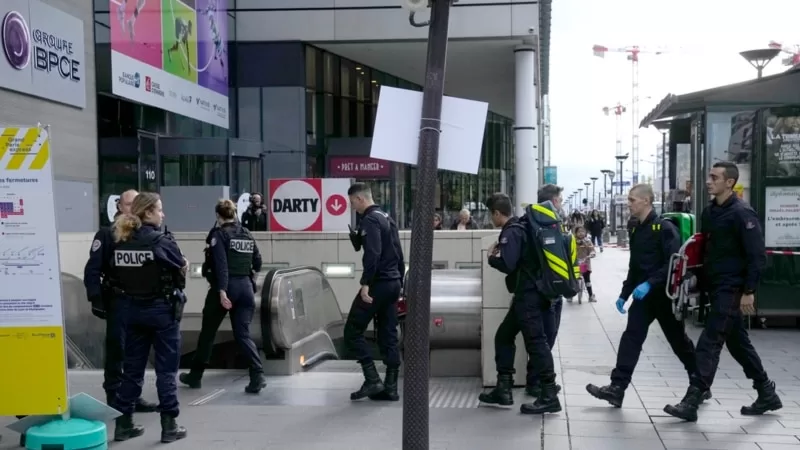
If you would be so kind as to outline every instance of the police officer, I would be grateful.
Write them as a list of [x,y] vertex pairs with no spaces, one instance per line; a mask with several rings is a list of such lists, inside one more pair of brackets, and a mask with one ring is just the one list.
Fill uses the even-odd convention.
[[[358,391],[351,393],[351,400],[358,400],[368,397],[374,400],[398,401],[397,384],[400,365],[397,330],[398,322],[396,304],[400,295],[405,266],[399,234],[394,221],[374,203],[371,190],[365,183],[356,183],[349,188],[348,194],[351,205],[361,217],[354,241],[356,248],[363,245],[363,272],[360,282],[360,288],[352,303],[344,329],[345,344],[361,365],[365,380]],[[378,344],[386,366],[385,381],[381,381],[363,334],[374,317],[377,321]]]
[[257,394],[266,386],[262,364],[257,348],[251,338],[249,328],[255,312],[255,293],[254,273],[260,271],[262,266],[262,258],[255,241],[248,231],[237,222],[237,206],[230,200],[221,200],[215,208],[219,226],[212,229],[208,236],[207,261],[204,273],[210,284],[203,311],[203,320],[196,350],[190,372],[180,374],[180,382],[192,388],[200,388],[203,372],[210,359],[216,333],[229,310],[234,337],[249,361],[250,383],[244,388],[247,393]]
[[185,299],[181,291],[185,286],[185,276],[188,265],[176,242],[159,231],[163,219],[162,204],[158,195],[153,193],[139,193],[132,202],[130,214],[122,214],[115,221],[113,228],[115,247],[113,251],[111,280],[115,295],[114,314],[125,319],[125,353],[122,382],[112,406],[123,414],[116,421],[114,440],[123,441],[142,435],[145,429],[132,421],[136,400],[141,395],[144,375],[151,347],[155,350],[155,370],[162,430],[161,441],[167,443],[186,437],[186,429],[175,423],[179,410],[176,383],[176,376],[180,361],[180,323]]
[[[84,272],[84,283],[88,298],[92,306],[92,313],[97,317],[106,321],[104,380],[103,387],[106,392],[107,402],[111,404],[122,381],[122,369],[124,354],[124,327],[113,312],[113,293],[111,292],[109,276],[114,244],[111,227],[101,227],[95,234]],[[117,207],[116,217],[123,213],[129,214],[132,202],[139,192],[133,190],[127,190],[121,194]],[[157,406],[140,398],[136,404],[136,412],[146,413],[155,411]]]
[[699,338],[696,351],[697,365],[697,375],[691,378],[688,390],[681,402],[676,405],[667,405],[663,410],[673,416],[689,421],[697,421],[697,410],[703,395],[712,385],[723,345],[726,345],[731,355],[743,369],[747,378],[752,380],[758,395],[754,403],[739,410],[742,415],[759,415],[782,408],[782,403],[776,392],[776,385],[768,376],[745,328],[743,316],[754,314],[754,295],[766,263],[764,236],[756,212],[733,193],[739,175],[737,166],[730,162],[719,162],[714,164],[706,181],[707,190],[713,199],[701,215],[701,231],[705,236],[706,247],[704,253],[702,287],[709,292],[710,305],[704,328]]
[[[489,249],[489,264],[507,275],[506,280],[507,289],[514,294],[510,309],[497,331],[495,338],[495,359],[498,376],[497,386],[490,392],[479,395],[479,400],[485,403],[505,405],[513,405],[512,393],[516,334],[521,331],[528,356],[528,382],[540,384],[539,392],[528,392],[538,394],[535,402],[521,405],[521,413],[526,414],[538,414],[561,411],[553,359],[545,329],[545,322],[552,312],[552,299],[545,298],[538,292],[535,279],[530,275],[538,272],[538,263],[530,246],[523,222],[528,219],[511,219],[511,205],[504,194],[495,194],[486,204],[492,215],[492,221],[497,225],[504,224],[498,243]],[[538,201],[556,210],[561,208],[561,188],[548,183],[538,191]]]
[[[666,295],[665,287],[670,269],[670,257],[680,250],[681,242],[677,228],[672,222],[660,218],[653,209],[654,194],[649,184],[638,184],[631,189],[628,196],[628,206],[635,225],[630,232],[630,256],[628,273],[616,305],[620,312],[624,313],[624,304],[632,293],[634,301],[629,310],[627,326],[620,340],[616,366],[611,375],[611,385],[601,387],[589,383],[585,388],[592,396],[605,401],[616,407],[621,407],[625,391],[630,383],[651,323],[657,320],[668,342],[690,377],[696,373],[694,344],[687,335],[682,321],[676,319],[672,310],[672,303]],[[710,398],[709,391],[704,398]]]

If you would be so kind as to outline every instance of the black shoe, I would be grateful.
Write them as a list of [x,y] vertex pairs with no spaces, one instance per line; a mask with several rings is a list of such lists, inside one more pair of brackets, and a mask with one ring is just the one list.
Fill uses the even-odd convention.
[[145,431],[144,427],[134,424],[132,415],[122,415],[115,420],[114,440],[119,442],[128,440],[143,435]]
[[709,391],[702,391],[698,388],[694,386],[690,386],[687,391],[681,402],[676,405],[666,405],[663,410],[668,414],[672,416],[686,421],[693,422],[697,422],[697,414],[698,408],[701,403],[703,398]]
[[266,381],[263,374],[255,374],[251,376],[249,384],[245,388],[245,392],[251,394],[258,394],[262,389],[266,387]]
[[491,391],[487,393],[481,393],[479,396],[479,401],[486,404],[505,406],[510,406],[514,404],[512,392],[513,384],[513,376],[510,374],[498,374],[496,387]]
[[193,372],[189,372],[187,373],[181,373],[179,376],[179,381],[183,384],[192,389],[200,389],[202,386],[201,378],[202,380],[202,375],[197,375]]
[[552,381],[550,382],[543,382],[541,385],[541,395],[532,403],[522,404],[520,410],[521,414],[533,414],[556,413],[562,411],[561,405],[557,395],[558,394],[556,382]]
[[383,382],[384,390],[377,394],[368,396],[371,400],[380,401],[399,401],[398,384],[399,368],[387,367],[386,374]]
[[135,408],[135,413],[150,413],[158,411],[158,405],[154,403],[148,402],[141,398],[136,401]]
[[712,393],[710,389],[705,391],[704,391],[702,396],[701,399],[701,403],[711,399],[712,397]]
[[[539,397],[541,393],[541,386],[539,382],[535,384],[530,384],[526,385],[525,390],[525,394],[532,397]],[[557,393],[561,393],[561,386],[556,384]]]
[[612,384],[605,386],[599,387],[592,384],[587,384],[586,389],[589,394],[596,398],[607,402],[617,408],[621,408],[624,398],[625,390],[620,386]]
[[761,415],[767,412],[782,409],[782,403],[776,392],[776,386],[774,382],[770,380],[768,380],[762,383],[754,383],[754,388],[757,390],[758,394],[756,401],[749,406],[742,406],[740,413],[747,416]]
[[162,426],[161,439],[161,443],[170,443],[178,440],[183,439],[187,436],[187,430],[183,427],[178,425],[174,417],[163,414],[161,416],[161,428]]
[[365,380],[361,387],[358,391],[351,393],[350,398],[352,400],[360,400],[368,397],[372,395],[376,395],[384,391],[384,385],[376,368],[374,362],[370,362],[362,365],[362,370]]

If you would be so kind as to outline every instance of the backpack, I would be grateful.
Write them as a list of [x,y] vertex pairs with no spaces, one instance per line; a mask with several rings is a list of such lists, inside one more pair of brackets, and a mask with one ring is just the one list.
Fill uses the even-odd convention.
[[538,272],[534,278],[537,289],[546,298],[553,299],[561,296],[569,298],[574,297],[580,290],[579,280],[580,274],[580,269],[577,263],[577,245],[575,237],[565,229],[561,219],[550,201],[537,204],[529,205],[525,208],[526,228],[532,254],[538,262]]

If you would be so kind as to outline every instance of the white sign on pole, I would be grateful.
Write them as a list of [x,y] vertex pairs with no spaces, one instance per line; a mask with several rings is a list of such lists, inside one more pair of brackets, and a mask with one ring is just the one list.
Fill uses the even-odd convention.
[[352,183],[352,179],[332,178],[327,179],[311,178],[300,178],[298,179],[271,179],[268,184],[269,218],[269,230],[276,232],[292,231],[297,232],[330,232],[347,231],[352,222],[352,213],[347,195],[347,191]]
[[614,203],[617,205],[623,205],[627,203],[627,196],[625,195],[616,195],[614,198]]
[[114,221],[118,206],[121,196],[119,195],[110,195],[107,201],[107,206],[106,204],[107,212],[107,216],[110,223]]
[[68,396],[66,377],[65,340],[60,272],[59,244],[56,226],[49,129],[36,127],[30,128],[7,127],[0,130],[0,266],[0,356],[0,416],[62,414],[67,412]]
[[249,206],[250,204],[250,193],[245,192],[240,195],[237,201],[237,213],[239,221],[241,222],[242,216]]
[[[419,144],[422,103],[422,92],[380,86],[380,94],[371,147],[370,157],[413,165],[417,165]],[[488,111],[488,103],[445,96],[443,100],[440,133],[438,169],[474,174],[478,174],[486,120]]]
[[767,248],[792,247],[800,247],[800,187],[767,187],[765,197],[765,243]]

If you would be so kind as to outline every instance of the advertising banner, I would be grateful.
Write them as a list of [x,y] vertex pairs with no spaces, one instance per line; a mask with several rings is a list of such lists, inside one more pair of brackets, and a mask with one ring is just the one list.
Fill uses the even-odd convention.
[[800,247],[800,187],[767,187],[765,195],[765,243],[767,248]]
[[338,178],[300,178],[296,179],[270,179],[268,183],[269,215],[269,231],[276,232],[339,232],[348,230],[348,225],[352,225],[353,217],[348,198],[347,192],[352,183],[352,179]]
[[547,184],[554,184],[554,185],[558,184],[557,171],[557,166],[546,166],[544,169],[544,183]]
[[225,128],[229,128],[227,25],[227,0],[109,0],[111,37],[112,92],[116,95]]
[[86,99],[84,29],[83,21],[60,10],[36,0],[1,0],[0,5],[0,18],[2,18],[0,39],[3,55],[0,59],[0,87],[85,109]]
[[47,128],[0,128],[0,260],[0,340],[0,416],[64,414],[68,408],[68,394],[58,238],[56,226],[50,142]]

